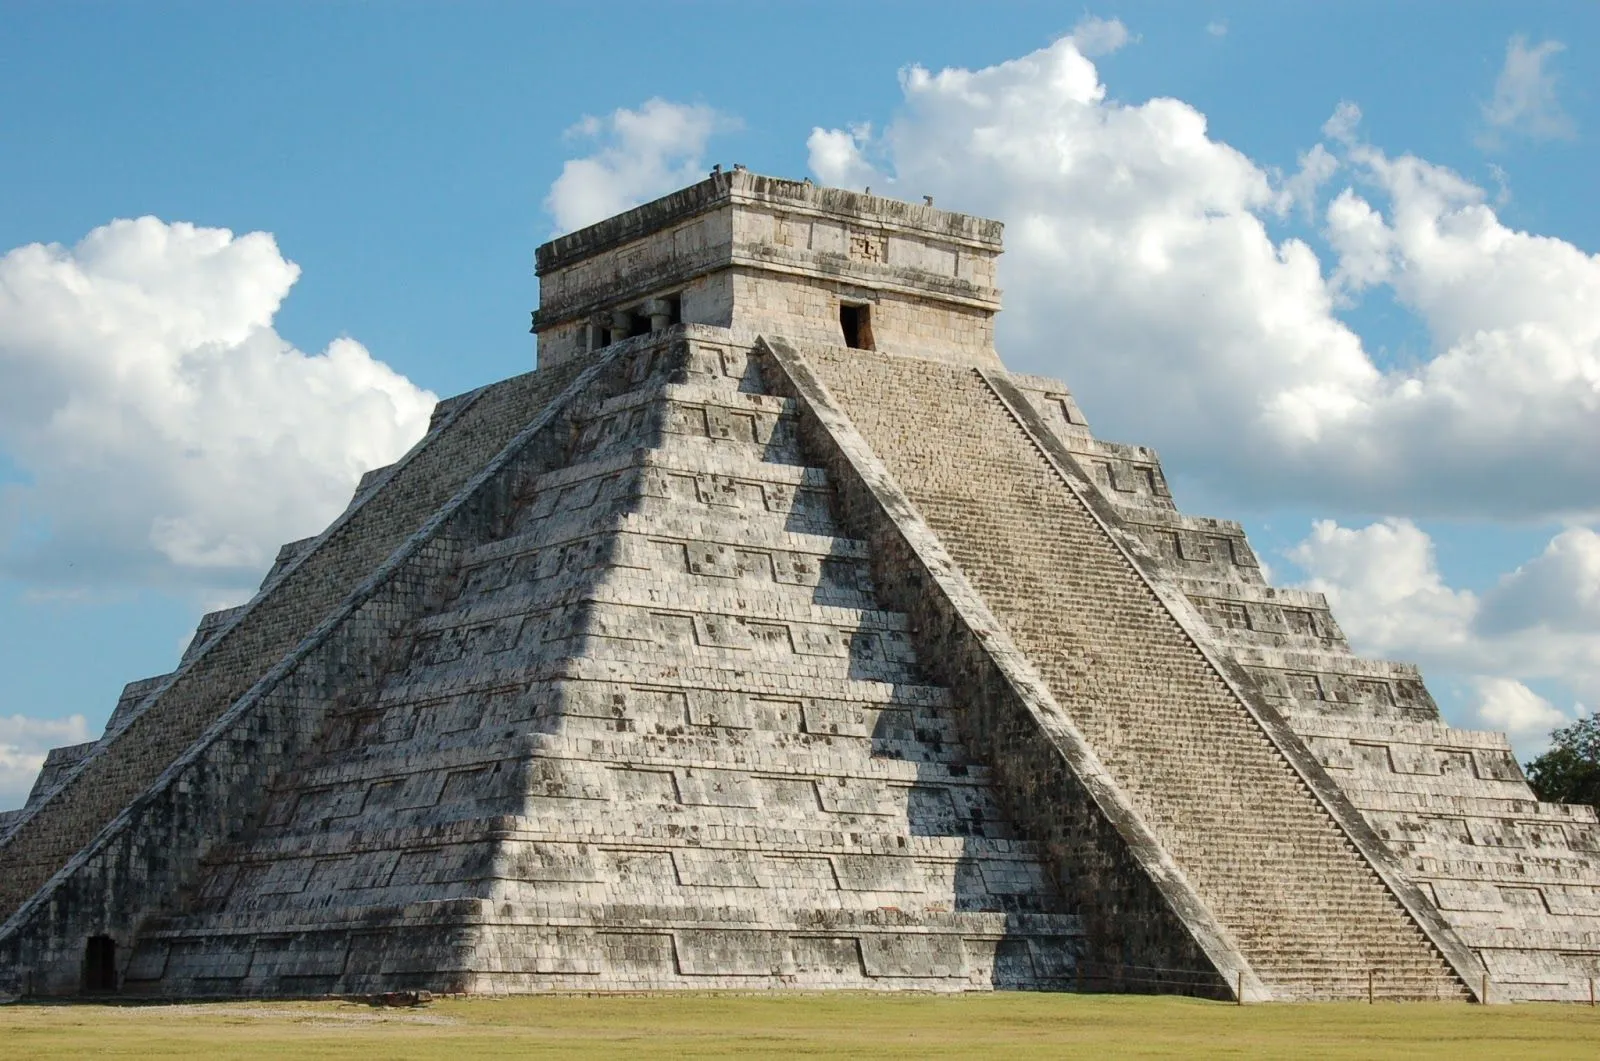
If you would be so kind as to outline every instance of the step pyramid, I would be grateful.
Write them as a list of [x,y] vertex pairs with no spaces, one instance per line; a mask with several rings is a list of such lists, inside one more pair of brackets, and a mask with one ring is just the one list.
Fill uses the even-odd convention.
[[25,808],[0,819],[0,991],[42,995],[94,990],[177,997],[692,988],[1028,989],[1170,991],[1245,998],[1584,998],[1600,957],[1600,832],[1592,809],[1536,802],[1502,736],[1447,728],[1413,667],[1354,657],[1320,595],[1267,586],[1238,524],[1177,513],[1154,452],[1095,439],[1063,383],[1005,372],[992,346],[996,222],[734,170],[540,248],[539,370],[440,403],[427,436],[398,463],[365,476],[348,508],[321,536],[287,545],[249,604],[207,616],[174,673],[129,684],[100,740],[53,752]]

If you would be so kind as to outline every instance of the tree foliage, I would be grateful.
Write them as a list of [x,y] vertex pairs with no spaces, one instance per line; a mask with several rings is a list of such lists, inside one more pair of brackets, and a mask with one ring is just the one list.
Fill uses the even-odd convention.
[[1530,785],[1541,800],[1571,803],[1586,803],[1600,807],[1600,714],[1591,714],[1574,723],[1552,731],[1552,747],[1526,765],[1526,771]]

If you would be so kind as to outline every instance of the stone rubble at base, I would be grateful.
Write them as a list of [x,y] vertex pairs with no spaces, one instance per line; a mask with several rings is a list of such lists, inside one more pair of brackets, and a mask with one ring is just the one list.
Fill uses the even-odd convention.
[[113,985],[126,994],[189,997],[723,987],[1174,991],[1245,998],[1477,998],[1585,1000],[1600,967],[1600,832],[1592,808],[1538,803],[1501,735],[1448,728],[1413,666],[1355,657],[1320,594],[1268,586],[1238,523],[1179,514],[1153,451],[1095,439],[1064,383],[1006,372],[992,346],[998,223],[736,169],[540,247],[539,370],[440,403],[427,436],[397,464],[365,475],[347,510],[321,536],[285,545],[252,602],[205,618],[175,672],[129,684],[100,740],[52,752],[24,808],[0,817],[0,992],[47,995]]

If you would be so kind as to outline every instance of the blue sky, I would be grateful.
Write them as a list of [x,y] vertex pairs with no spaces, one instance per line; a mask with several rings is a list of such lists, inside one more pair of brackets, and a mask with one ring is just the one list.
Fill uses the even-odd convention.
[[[98,732],[123,682],[170,669],[200,610],[243,598],[264,563],[252,526],[278,541],[320,530],[352,476],[410,440],[425,392],[448,395],[531,367],[532,249],[559,227],[553,190],[570,160],[588,159],[616,180],[616,207],[717,163],[849,183],[1003,216],[1011,227],[1001,354],[1015,367],[1066,377],[1104,435],[1159,446],[1187,511],[1242,518],[1278,579],[1328,588],[1358,647],[1421,662],[1454,720],[1513,727],[1528,750],[1551,723],[1600,697],[1600,497],[1573,455],[1600,438],[1594,337],[1538,298],[1495,300],[1449,279],[1477,268],[1493,293],[1540,275],[1581,309],[1600,238],[1596,5],[1318,4],[742,4],[7,4],[0,10],[0,251],[14,272],[0,275],[0,383],[0,535],[0,807],[20,799],[19,778],[47,744]],[[1120,238],[1219,219],[1261,228],[1269,251],[1303,242],[1334,305],[1317,319],[1343,322],[1369,365],[1391,382],[1454,350],[1524,415],[1460,461],[1420,436],[1450,437],[1461,425],[1374,414],[1371,437],[1394,440],[1400,472],[1344,472],[1317,449],[1274,463],[1274,444],[1198,414],[1146,420],[1117,363],[1153,378],[1176,357],[1172,388],[1198,395],[1268,347],[1219,315],[1141,324],[1168,303],[1141,303],[1137,276],[1118,287],[1130,300],[1056,350],[1040,338],[1051,276],[1102,275],[1121,259],[1086,259],[1070,237],[1028,248],[1026,218],[1082,229],[1127,210]],[[1082,137],[1114,175],[1126,150],[1135,194],[1170,195],[1178,207],[1086,198],[1101,188],[1019,172],[960,148],[978,121],[1026,138],[1015,114],[979,111],[901,71],[959,69],[1023,95],[1083,59],[1105,92],[1038,118],[1056,140]],[[1447,262],[1407,236],[1408,217],[1494,219]],[[1474,341],[1552,332],[1546,361],[1508,353],[1492,380]],[[1163,97],[1205,118],[1200,151],[1159,124]],[[209,368],[140,369],[189,341],[213,344]],[[63,260],[119,295],[64,304]],[[1534,375],[1570,367],[1576,403],[1504,366]],[[1447,202],[1434,212],[1401,173],[1408,158]],[[615,118],[620,109],[675,142],[640,145]],[[1227,242],[1221,235],[1172,269],[1213,267]],[[1278,279],[1264,259],[1260,298],[1237,311],[1257,320]],[[1334,171],[1295,186],[1319,143]],[[90,249],[78,243],[116,219],[159,219],[111,231]],[[1359,106],[1360,122],[1324,129],[1342,102]],[[127,267],[159,288],[129,298]],[[332,369],[305,367],[333,344],[343,351]],[[92,447],[64,409],[105,432]],[[1073,53],[1041,51],[1078,27]],[[230,229],[234,242],[207,244],[206,229]],[[1467,395],[1450,416],[1482,415]]]

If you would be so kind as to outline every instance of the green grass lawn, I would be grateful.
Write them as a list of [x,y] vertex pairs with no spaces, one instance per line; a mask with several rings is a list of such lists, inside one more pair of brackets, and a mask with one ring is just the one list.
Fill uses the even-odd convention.
[[352,1003],[229,1003],[133,1006],[18,1004],[0,1007],[0,1058],[257,1058],[444,1059],[578,1057],[881,1057],[886,1058],[1107,1057],[1452,1058],[1600,1058],[1600,1010],[1571,1005],[1345,1004],[1239,1006],[1164,997],[991,994],[960,996],[774,993],[753,995],[679,994],[443,1000],[417,1010],[385,1010]]

